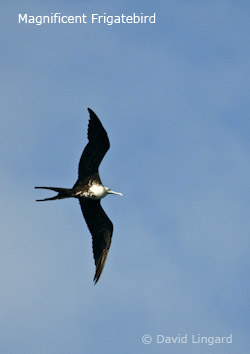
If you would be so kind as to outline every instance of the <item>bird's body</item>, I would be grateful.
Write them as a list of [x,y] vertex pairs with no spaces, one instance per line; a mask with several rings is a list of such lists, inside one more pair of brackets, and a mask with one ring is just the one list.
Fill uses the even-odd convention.
[[71,198],[76,198],[79,200],[82,212],[93,239],[93,250],[96,267],[96,271],[94,281],[96,283],[100,276],[104,267],[111,241],[113,230],[113,225],[101,206],[100,200],[109,194],[123,195],[121,193],[117,193],[106,187],[104,187],[101,181],[98,170],[100,164],[103,158],[110,146],[109,140],[106,132],[96,114],[89,108],[90,118],[88,129],[88,139],[89,141],[82,154],[79,164],[78,175],[78,179],[72,189],[53,187],[34,187],[38,189],[47,189],[52,190],[58,193],[56,196],[36,201],[44,201]]
[[81,188],[78,188],[80,189],[76,191],[76,195],[80,197],[90,198],[91,199],[96,200],[104,198],[107,194],[107,192],[104,186],[100,184],[93,183],[89,183],[88,186],[89,187],[85,190]]

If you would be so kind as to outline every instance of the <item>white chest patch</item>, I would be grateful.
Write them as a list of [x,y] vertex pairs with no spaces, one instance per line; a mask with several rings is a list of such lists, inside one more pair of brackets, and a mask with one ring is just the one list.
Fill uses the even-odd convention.
[[94,195],[90,196],[94,199],[100,199],[106,196],[107,194],[106,190],[105,189],[102,185],[93,184],[89,189],[90,193]]
[[75,194],[76,197],[82,197],[92,199],[96,199],[94,200],[100,199],[106,196],[108,193],[105,188],[101,185],[97,184],[91,184],[93,185],[89,185],[89,189],[86,191],[80,191]]

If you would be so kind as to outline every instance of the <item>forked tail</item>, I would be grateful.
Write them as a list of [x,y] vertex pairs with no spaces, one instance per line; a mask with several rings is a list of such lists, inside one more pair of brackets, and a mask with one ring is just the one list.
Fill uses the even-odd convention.
[[35,187],[35,189],[45,189],[54,191],[58,193],[56,196],[50,198],[40,199],[35,201],[43,201],[54,200],[67,198],[71,196],[70,193],[71,189],[64,188],[52,187]]

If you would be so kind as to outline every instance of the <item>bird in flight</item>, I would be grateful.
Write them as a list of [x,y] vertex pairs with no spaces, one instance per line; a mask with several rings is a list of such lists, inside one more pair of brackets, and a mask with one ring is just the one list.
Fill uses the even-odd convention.
[[104,267],[110,246],[113,230],[113,225],[101,205],[100,200],[109,194],[123,195],[113,191],[109,188],[103,186],[99,174],[98,168],[103,158],[110,147],[108,135],[96,114],[89,108],[88,109],[90,116],[88,127],[88,142],[81,156],[78,169],[78,178],[72,189],[53,187],[34,187],[37,189],[46,189],[54,191],[58,193],[56,196],[49,198],[36,200],[39,201],[45,201],[76,197],[79,201],[81,209],[89,230],[92,236],[92,242],[93,252],[96,268],[94,279],[94,284],[96,284],[100,277]]

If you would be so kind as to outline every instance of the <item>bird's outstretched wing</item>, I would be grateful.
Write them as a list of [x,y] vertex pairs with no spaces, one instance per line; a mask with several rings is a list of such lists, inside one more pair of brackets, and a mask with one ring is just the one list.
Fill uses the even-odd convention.
[[98,173],[98,168],[104,156],[108,150],[110,146],[109,139],[107,133],[103,127],[102,124],[96,114],[89,108],[88,109],[90,117],[88,128],[88,139],[89,141],[84,150],[82,154],[80,159],[78,173],[79,177],[78,178],[78,182],[82,181],[87,178],[94,174]]
[[96,268],[94,279],[94,283],[96,284],[100,277],[104,267],[110,246],[113,230],[113,225],[101,206],[100,200],[94,200],[83,198],[79,198],[81,209],[86,222],[92,236],[92,242],[94,257]]

